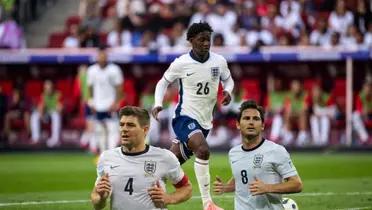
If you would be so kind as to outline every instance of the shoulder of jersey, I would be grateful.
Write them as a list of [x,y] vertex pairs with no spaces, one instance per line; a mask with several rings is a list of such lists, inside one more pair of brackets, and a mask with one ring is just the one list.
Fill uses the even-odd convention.
[[166,156],[170,154],[171,154],[173,153],[169,150],[154,146],[150,146],[150,150],[153,154],[154,153],[160,154]]
[[241,151],[242,149],[241,150],[242,144],[238,144],[240,145],[237,145],[233,147],[229,150],[229,154],[233,154],[232,153]]
[[222,55],[215,53],[211,51],[210,52],[210,56],[212,56],[212,58],[217,59],[226,60]]

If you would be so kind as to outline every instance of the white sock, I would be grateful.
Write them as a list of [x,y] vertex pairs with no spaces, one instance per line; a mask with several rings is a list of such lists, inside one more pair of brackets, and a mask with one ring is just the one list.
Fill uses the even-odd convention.
[[210,181],[209,164],[209,160],[204,160],[197,158],[195,158],[194,167],[195,174],[198,182],[199,188],[200,191],[203,204],[204,207],[206,203],[211,200],[210,189]]

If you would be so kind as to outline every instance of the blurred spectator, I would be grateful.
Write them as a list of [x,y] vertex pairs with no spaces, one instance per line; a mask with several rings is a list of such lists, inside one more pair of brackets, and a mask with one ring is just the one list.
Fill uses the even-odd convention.
[[352,12],[348,11],[346,8],[345,1],[343,0],[337,0],[336,3],[335,10],[331,12],[331,13],[328,20],[330,29],[335,32],[337,32],[341,34],[342,35],[346,33],[348,27],[353,24],[354,18]]
[[16,89],[12,91],[12,95],[10,101],[8,105],[7,111],[5,116],[4,133],[8,139],[9,141],[9,135],[11,134],[13,126],[11,125],[14,123],[20,122],[24,128],[24,129],[28,135],[30,132],[30,117],[29,108],[24,100],[24,98],[21,94],[20,90]]
[[85,28],[82,28],[81,33],[80,31],[81,36],[80,41],[80,47],[86,48],[99,47],[100,45],[100,40],[98,35],[94,29],[95,28],[89,27]]
[[9,19],[5,20],[1,19],[0,28],[0,48],[13,48],[11,49],[18,48],[25,48],[26,44],[22,28],[12,19]]
[[296,0],[284,0],[280,2],[280,12],[282,16],[286,16],[292,13],[298,15],[296,16],[300,16],[300,10],[301,10],[299,2]]
[[0,86],[0,143],[4,138],[5,140],[5,132],[3,132],[4,128],[5,113],[7,112],[7,98],[5,94],[3,92],[2,86]]
[[68,48],[76,48],[80,47],[79,30],[79,25],[75,24],[72,24],[69,29],[69,36],[65,38],[64,42],[63,43],[63,47]]
[[237,14],[233,11],[226,5],[222,3],[219,3],[215,6],[215,10],[209,14],[208,13],[207,20],[207,21],[213,29],[215,33],[220,33],[224,35],[225,41],[227,41],[226,38],[226,33],[232,33],[234,25],[237,23]]
[[31,129],[32,143],[37,143],[40,141],[41,135],[40,121],[47,122],[51,119],[51,137],[47,141],[47,147],[54,147],[58,145],[60,136],[61,126],[61,114],[63,107],[62,108],[61,96],[60,92],[55,89],[52,82],[49,80],[44,81],[44,88],[38,104],[37,109],[32,112],[30,122]]
[[364,33],[368,30],[368,26],[372,21],[372,15],[371,11],[370,6],[372,2],[371,1],[363,0],[357,0],[357,5],[356,10],[354,13],[354,24],[357,28],[357,29],[363,33]]
[[256,13],[255,7],[254,7],[253,3],[245,6],[243,8],[242,14],[240,15],[238,20],[241,28],[248,30],[250,30],[256,28],[259,23],[259,19]]
[[272,117],[272,122],[270,135],[270,139],[276,142],[278,141],[281,134],[281,132],[283,128],[283,120],[284,106],[285,100],[287,93],[283,89],[282,82],[283,81],[278,78],[274,78],[271,76],[269,77],[268,88],[268,92],[266,104],[266,113],[271,119]]
[[346,49],[352,49],[357,47],[356,34],[357,36],[358,31],[356,26],[352,25],[348,26],[346,34],[343,35],[340,39],[340,44]]
[[263,17],[268,15],[269,9],[269,8],[268,4],[266,0],[256,0],[256,13],[259,17]]
[[223,35],[219,33],[215,33],[217,34],[214,34],[213,38],[212,45],[216,47],[220,47],[225,46],[225,43]]
[[292,125],[298,125],[298,131],[299,129],[298,135],[296,141],[296,146],[304,146],[308,143],[307,122],[307,109],[305,101],[306,94],[299,80],[293,80],[291,83],[290,91],[286,97],[286,103],[284,111],[284,124],[285,126],[283,130],[283,145],[287,145],[291,144],[294,138],[293,131],[295,127]]
[[333,32],[330,37],[330,41],[329,42],[324,44],[323,47],[327,49],[331,49],[336,47],[340,47],[341,46],[340,39],[340,34],[336,32]]
[[94,135],[94,119],[92,111],[88,104],[89,96],[90,96],[89,89],[87,82],[87,65],[81,65],[78,69],[78,73],[75,78],[74,85],[74,96],[79,99],[80,105],[83,110],[83,112],[85,120],[85,128],[80,138],[80,146],[83,148],[87,148],[88,146],[90,150],[93,154],[97,153],[97,142]]
[[368,141],[369,135],[364,124],[364,121],[368,121],[372,120],[372,82],[371,78],[368,78],[366,82],[364,84],[362,89],[356,98],[356,108],[354,112],[352,117],[353,123],[353,127],[358,135],[360,140],[362,143],[366,143]]
[[107,0],[81,0],[80,3],[79,11],[79,15],[82,19],[82,21],[81,25],[84,27],[89,28],[93,28],[96,32],[100,31],[101,23],[102,25],[101,14],[101,10],[104,5],[105,5],[106,1]]
[[262,28],[269,31],[274,37],[278,34],[282,32],[281,26],[283,21],[281,17],[278,14],[276,5],[270,4],[267,6],[268,10],[267,15],[261,17],[261,21],[260,24]]
[[336,108],[335,103],[333,99],[329,94],[324,91],[319,83],[315,83],[312,88],[311,93],[307,95],[306,100],[307,107],[312,111],[310,118],[310,124],[313,142],[314,145],[320,146],[324,146],[328,144],[328,142],[330,131],[330,123],[331,119],[334,119],[336,112]]
[[330,41],[331,35],[332,34],[329,29],[328,26],[328,24],[326,20],[322,18],[320,18],[317,23],[316,26],[316,28],[311,32],[310,37],[310,42],[312,45],[323,46],[327,45]]
[[207,21],[207,17],[210,11],[210,7],[207,2],[203,1],[201,1],[197,3],[196,8],[197,10],[191,17],[189,24],[190,26],[192,23],[196,23],[203,22]]
[[297,44],[299,46],[309,46],[311,45],[309,36],[306,32],[302,32],[304,33],[301,33],[299,40]]
[[370,24],[369,22],[368,29],[367,33],[364,36],[364,46],[368,47],[366,48],[368,49],[372,49],[372,21]]
[[133,15],[145,14],[146,12],[146,2],[142,0],[117,0],[116,6],[117,12],[119,18],[123,18],[128,16]]
[[107,39],[107,45],[110,47],[132,47],[132,45],[131,41],[132,37],[131,32],[124,27],[121,19],[117,19],[115,23],[115,29],[108,34]]

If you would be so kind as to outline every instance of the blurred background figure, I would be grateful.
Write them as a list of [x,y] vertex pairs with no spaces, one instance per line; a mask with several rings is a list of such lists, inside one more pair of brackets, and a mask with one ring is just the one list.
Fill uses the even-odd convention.
[[311,93],[307,95],[306,100],[307,107],[311,110],[310,119],[310,124],[313,144],[317,146],[324,146],[328,144],[330,131],[330,124],[332,119],[334,119],[336,112],[336,108],[335,103],[332,97],[322,89],[320,82],[316,82],[311,89]]
[[7,103],[7,108],[5,113],[4,134],[9,142],[15,140],[10,136],[13,132],[14,124],[21,124],[21,127],[25,126],[24,127],[24,131],[26,131],[26,135],[28,136],[30,132],[30,115],[29,108],[24,100],[24,97],[18,89],[14,89],[13,92],[8,104]]
[[87,83],[89,87],[89,95],[90,93],[88,104],[94,115],[95,116],[94,131],[95,138],[98,142],[100,153],[106,150],[117,146],[119,139],[119,124],[116,111],[120,108],[120,104],[122,99],[122,87],[124,80],[122,71],[118,65],[108,62],[106,48],[100,48],[97,52],[97,63],[89,66],[87,74]]
[[358,95],[356,97],[356,108],[353,114],[353,126],[362,144],[363,143],[367,143],[368,139],[369,139],[369,135],[366,129],[364,122],[371,121],[372,119],[372,79],[370,76],[364,84],[362,89]]
[[290,90],[286,96],[286,99],[284,111],[284,124],[282,144],[287,145],[293,143],[294,137],[293,131],[297,128],[293,125],[298,125],[297,130],[298,128],[298,134],[295,143],[298,146],[304,146],[308,143],[307,122],[307,109],[305,101],[306,94],[299,80],[293,80],[290,86]]
[[54,147],[58,145],[60,136],[61,128],[61,113],[63,109],[61,99],[61,95],[59,91],[55,90],[52,81],[46,80],[44,83],[44,88],[39,100],[37,107],[32,113],[30,122],[32,143],[34,144],[39,142],[41,138],[41,121],[46,122],[51,121],[51,136],[46,143],[48,147]]

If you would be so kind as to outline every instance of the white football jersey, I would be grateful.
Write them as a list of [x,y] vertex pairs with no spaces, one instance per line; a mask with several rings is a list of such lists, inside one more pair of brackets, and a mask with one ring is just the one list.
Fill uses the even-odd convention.
[[164,74],[164,78],[171,83],[178,79],[179,85],[179,101],[177,106],[175,115],[177,116],[181,115],[188,116],[198,121],[199,124],[205,129],[212,129],[212,113],[217,100],[217,94],[220,80],[226,81],[231,75],[224,57],[215,53],[211,52],[210,53],[209,59],[203,63],[195,60],[189,54],[185,54],[174,60]]
[[252,196],[249,190],[249,184],[256,178],[268,184],[275,184],[283,182],[283,179],[297,175],[297,171],[290,158],[289,154],[284,147],[268,140],[263,140],[257,147],[250,150],[244,150],[241,144],[232,148],[229,152],[229,160],[232,170],[233,176],[235,179],[235,201],[234,199],[235,210],[280,210],[284,209],[281,203],[282,198],[281,194],[273,193],[269,193],[261,195]]
[[93,105],[96,110],[100,112],[107,112],[112,104],[116,101],[116,86],[123,84],[123,75],[121,70],[119,66],[115,64],[107,64],[103,70],[98,64],[94,64],[88,68],[87,77],[87,82],[88,86],[93,86]]
[[177,159],[173,153],[168,150],[146,145],[146,151],[138,153],[123,153],[120,147],[104,151],[101,155],[97,167],[97,176],[96,185],[103,174],[108,173],[110,182],[112,187],[111,200],[111,209],[118,210],[147,210],[156,209],[149,195],[147,190],[159,180],[161,186],[165,191],[165,181],[170,180],[174,185],[181,181],[184,176],[184,173]]

